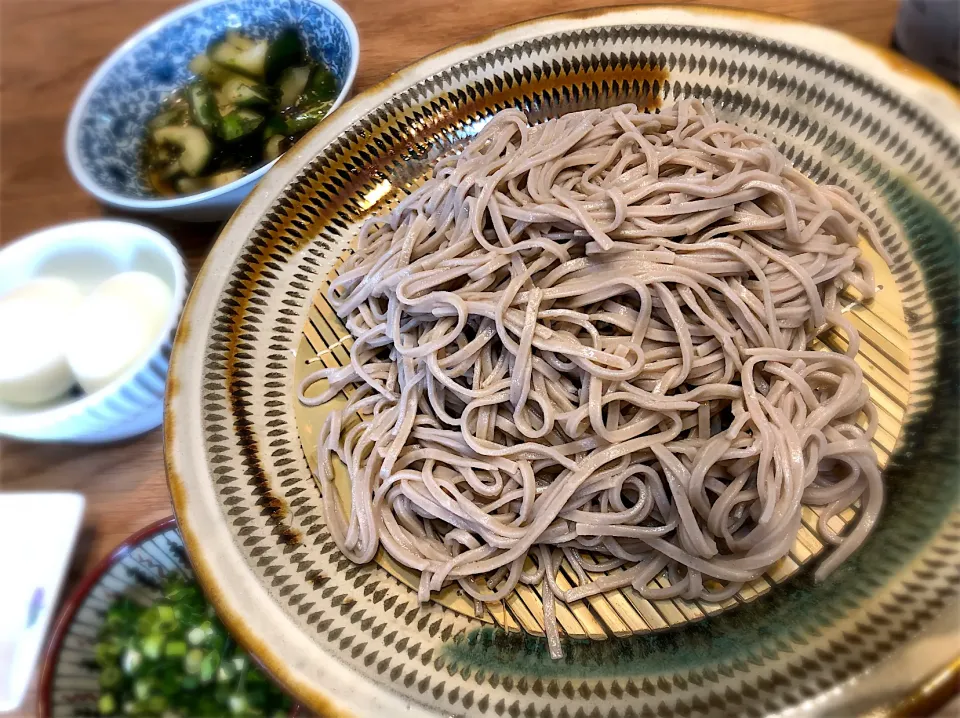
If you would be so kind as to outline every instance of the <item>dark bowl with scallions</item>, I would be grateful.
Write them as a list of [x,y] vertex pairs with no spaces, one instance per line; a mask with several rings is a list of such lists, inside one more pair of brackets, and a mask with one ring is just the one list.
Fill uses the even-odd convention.
[[167,718],[214,716],[266,716],[277,718],[296,715],[297,709],[290,699],[228,633],[196,583],[173,517],[147,527],[125,541],[86,578],[64,605],[44,658],[38,701],[39,716],[163,716]]

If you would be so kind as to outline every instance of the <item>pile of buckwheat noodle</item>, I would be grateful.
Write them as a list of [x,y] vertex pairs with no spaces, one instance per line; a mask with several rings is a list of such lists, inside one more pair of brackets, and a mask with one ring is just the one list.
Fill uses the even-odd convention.
[[[354,339],[349,366],[312,373],[298,389],[301,402],[318,406],[346,389],[349,402],[328,415],[318,435],[319,479],[328,528],[341,551],[354,562],[371,562],[381,546],[397,563],[420,572],[420,601],[454,581],[477,604],[502,600],[520,583],[540,587],[550,655],[562,656],[554,605],[630,585],[646,598],[727,599],[789,552],[799,531],[802,505],[823,507],[818,533],[836,547],[818,567],[817,578],[826,576],[861,544],[877,520],[884,491],[871,441],[878,419],[857,364],[858,334],[840,312],[837,293],[847,284],[872,297],[873,277],[856,244],[862,231],[882,254],[877,230],[845,190],[816,184],[794,169],[771,142],[716,118],[711,107],[689,99],[651,115],[631,105],[573,113],[534,126],[516,109],[499,112],[460,153],[437,161],[433,177],[388,213],[368,220],[327,296]],[[808,350],[812,338],[830,326],[849,336],[848,355]],[[827,528],[827,520],[860,500],[860,520],[843,539]],[[337,458],[350,476],[350,507],[344,506],[333,483]],[[576,586],[564,591],[556,583],[562,562]],[[668,589],[647,585],[666,571]],[[310,399],[304,393],[322,379],[327,385]]]

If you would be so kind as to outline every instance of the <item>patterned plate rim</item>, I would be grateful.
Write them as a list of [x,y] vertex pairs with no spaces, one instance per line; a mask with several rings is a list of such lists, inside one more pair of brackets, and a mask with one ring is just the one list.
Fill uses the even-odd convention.
[[[650,6],[605,8],[556,15],[512,25],[436,52],[402,69],[354,97],[281,158],[225,225],[202,266],[184,310],[171,357],[165,404],[164,453],[168,482],[181,533],[199,582],[231,632],[297,698],[324,717],[353,715],[341,707],[335,688],[354,674],[347,666],[333,660],[294,624],[254,575],[230,533],[212,479],[203,442],[201,406],[203,347],[222,289],[239,252],[250,231],[299,172],[352,123],[409,86],[453,64],[494,49],[549,34],[609,25],[684,24],[745,32],[814,51],[860,71],[921,106],[936,106],[943,126],[960,139],[960,92],[937,76],[890,51],[833,30],[800,21],[759,12],[705,7]],[[926,656],[931,665],[917,675],[928,676],[943,665],[943,657]],[[363,696],[376,696],[376,688],[365,684]],[[316,667],[322,664],[322,677]]]

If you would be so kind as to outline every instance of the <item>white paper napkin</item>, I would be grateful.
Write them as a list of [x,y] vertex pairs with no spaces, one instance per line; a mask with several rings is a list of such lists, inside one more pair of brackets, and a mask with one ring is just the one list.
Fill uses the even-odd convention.
[[0,493],[0,712],[9,711],[18,707],[24,696],[56,606],[63,579],[68,567],[83,515],[84,497],[76,493],[39,493]]

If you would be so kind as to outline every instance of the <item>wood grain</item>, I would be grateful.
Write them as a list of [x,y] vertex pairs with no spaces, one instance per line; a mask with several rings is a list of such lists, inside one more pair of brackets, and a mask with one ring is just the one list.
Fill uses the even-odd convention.
[[[63,151],[63,137],[70,106],[87,78],[112,49],[147,22],[179,4],[177,0],[0,0],[0,244],[50,224],[107,213],[75,184],[67,168]],[[172,512],[162,464],[161,432],[157,430],[138,439],[105,447],[69,447],[0,441],[0,491],[75,490],[87,496],[87,508],[80,545],[73,562],[69,585],[133,531]],[[481,3],[458,3],[447,0],[341,0],[358,27],[362,54],[355,87],[359,91],[424,55],[500,26],[551,13],[610,4],[601,0],[486,0]],[[775,9],[783,15],[835,28],[871,42],[888,45],[895,17],[897,0],[783,0],[775,4],[765,0],[715,0],[715,4],[757,10]],[[176,239],[194,274],[216,234],[217,226],[164,224],[160,226]],[[35,695],[31,693],[21,710],[23,716],[35,714]]]

